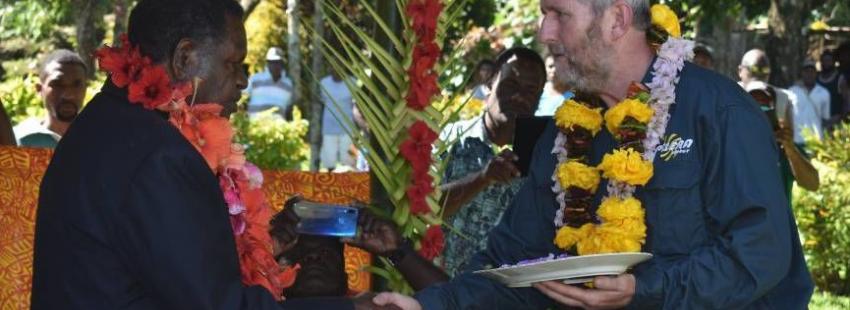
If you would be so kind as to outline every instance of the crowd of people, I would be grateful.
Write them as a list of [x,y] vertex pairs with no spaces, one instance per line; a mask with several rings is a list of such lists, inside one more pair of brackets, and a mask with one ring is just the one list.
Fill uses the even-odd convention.
[[[786,88],[770,84],[774,63],[761,48],[745,52],[738,67],[738,83],[714,71],[712,48],[698,44],[692,62],[684,65],[668,132],[697,142],[680,156],[659,163],[654,179],[638,194],[646,200],[647,222],[653,230],[644,249],[656,257],[627,274],[594,279],[592,287],[578,287],[550,281],[514,290],[469,272],[560,252],[552,242],[556,204],[551,173],[558,163],[551,151],[558,132],[551,118],[562,103],[579,95],[596,99],[608,110],[625,97],[631,81],[651,82],[657,56],[646,40],[650,12],[647,0],[610,1],[542,0],[541,40],[549,47],[546,58],[528,47],[514,47],[476,65],[469,91],[486,104],[479,116],[447,125],[439,137],[451,144],[446,154],[434,154],[446,161],[440,200],[448,228],[441,267],[420,256],[392,223],[363,209],[358,218],[358,236],[348,239],[297,234],[293,197],[270,224],[277,260],[281,267],[300,266],[299,276],[285,292],[284,308],[422,309],[519,308],[543,309],[557,305],[582,308],[677,308],[806,307],[813,288],[802,253],[790,205],[793,183],[813,192],[821,185],[805,141],[821,138],[850,115],[850,42],[820,53],[818,62],[808,58],[801,64],[797,82]],[[87,66],[75,52],[58,49],[42,57],[36,90],[46,109],[45,118],[26,120],[13,128],[4,110],[0,115],[0,145],[52,148],[63,141],[42,188],[37,225],[33,309],[45,309],[71,305],[76,308],[217,308],[224,304],[238,308],[277,309],[274,296],[240,283],[235,259],[217,261],[214,257],[234,256],[232,245],[215,243],[208,236],[229,236],[231,222],[204,204],[220,203],[214,183],[197,154],[177,141],[182,138],[154,112],[137,110],[127,101],[127,93],[109,80],[76,125],[86,93]],[[193,0],[178,4],[157,0],[141,0],[131,16],[129,34],[156,62],[169,63],[169,75],[185,80],[200,76],[229,86],[221,89],[198,89],[198,95],[227,101],[241,91],[249,97],[246,110],[251,116],[274,108],[283,119],[292,117],[294,85],[287,75],[283,49],[268,49],[264,70],[247,78],[239,69],[213,79],[210,69],[224,66],[218,60],[244,59],[245,45],[242,11],[229,0]],[[331,172],[343,166],[367,168],[345,131],[350,123],[367,132],[349,89],[356,81],[333,72],[319,81],[323,106],[321,166]],[[352,245],[389,260],[418,292],[413,298],[393,293],[357,296],[347,290],[342,244]],[[523,173],[517,152],[502,149],[520,139],[535,140],[529,171]],[[545,121],[545,130],[521,137],[520,119],[536,119]],[[591,143],[600,150],[614,149],[614,138],[606,132]],[[169,17],[186,17],[199,7],[215,11],[202,18],[165,20]],[[121,124],[149,129],[155,140]],[[58,185],[75,180],[82,182],[71,190]],[[594,152],[588,160],[599,164],[604,153]],[[148,38],[162,33],[170,36],[167,41]],[[106,187],[115,190],[106,195],[93,195]],[[71,126],[77,134],[62,141]],[[185,55],[215,55],[199,60]],[[149,171],[137,173],[144,163]]]

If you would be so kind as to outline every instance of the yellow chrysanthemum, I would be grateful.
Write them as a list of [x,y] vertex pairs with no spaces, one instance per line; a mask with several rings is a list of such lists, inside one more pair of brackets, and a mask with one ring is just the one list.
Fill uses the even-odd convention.
[[570,248],[575,245],[581,240],[585,239],[593,233],[594,225],[592,224],[586,224],[579,228],[576,228],[568,226],[564,226],[558,230],[555,240],[555,245],[565,250]]
[[596,168],[588,166],[577,161],[567,161],[558,165],[557,176],[562,188],[566,189],[573,186],[592,192],[597,190],[600,179],[599,171]]
[[675,37],[681,37],[681,31],[679,22],[678,17],[675,12],[666,5],[662,4],[656,4],[651,7],[651,12],[652,24],[657,26],[665,30],[670,36]]
[[603,200],[598,209],[597,214],[599,218],[606,222],[612,221],[633,220],[644,221],[645,214],[640,201],[632,197],[625,199],[621,199],[612,197]]
[[579,255],[605,254],[610,253],[616,253],[617,251],[616,243],[618,242],[619,236],[611,235],[594,231],[594,233],[576,243],[576,250]]
[[606,222],[597,226],[596,233],[615,234],[620,235],[624,239],[634,240],[642,245],[646,237],[646,226],[643,220],[629,219],[615,222]]
[[654,114],[654,110],[644,103],[636,99],[626,99],[621,102],[606,112],[604,116],[607,128],[612,133],[616,133],[617,129],[627,117],[631,117],[642,123],[648,123]]
[[652,163],[644,160],[639,152],[634,151],[631,147],[627,150],[619,149],[610,154],[606,154],[598,167],[603,173],[604,177],[626,183],[630,185],[644,185],[653,177],[653,167]]
[[595,227],[592,234],[581,240],[576,244],[576,249],[579,255],[603,254],[610,253],[635,252],[639,252],[645,239],[645,233],[641,234],[638,227],[631,225],[623,227],[613,223],[603,223]]
[[590,131],[595,135],[601,128],[602,121],[601,108],[592,109],[573,100],[567,100],[557,109],[554,116],[557,126],[564,129],[572,129],[575,125],[586,129]]

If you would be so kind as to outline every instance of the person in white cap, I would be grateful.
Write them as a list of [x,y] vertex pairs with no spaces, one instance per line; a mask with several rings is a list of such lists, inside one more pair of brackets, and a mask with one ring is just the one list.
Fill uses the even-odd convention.
[[293,90],[292,81],[284,74],[283,53],[281,48],[277,47],[273,47],[268,50],[266,57],[266,70],[252,75],[249,81],[249,84],[245,91],[249,94],[248,113],[253,114],[272,108],[278,108],[278,112],[282,115],[288,115],[291,108],[291,99]]

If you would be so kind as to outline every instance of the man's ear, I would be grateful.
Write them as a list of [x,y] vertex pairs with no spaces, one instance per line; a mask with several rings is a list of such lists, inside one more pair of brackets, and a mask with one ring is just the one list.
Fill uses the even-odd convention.
[[41,93],[43,89],[43,86],[41,82],[39,82],[35,84],[35,89],[38,94],[42,94]]
[[200,55],[200,45],[189,39],[181,39],[178,43],[172,55],[170,62],[172,77],[175,81],[190,81],[199,74],[201,62]]
[[610,28],[612,40],[617,40],[624,36],[629,31],[632,26],[634,18],[634,10],[630,5],[623,0],[618,0],[611,6],[613,21]]

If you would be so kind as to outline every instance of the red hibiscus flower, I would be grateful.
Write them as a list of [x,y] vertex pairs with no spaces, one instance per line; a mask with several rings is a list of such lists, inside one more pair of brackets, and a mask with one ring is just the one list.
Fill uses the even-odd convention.
[[400,145],[400,151],[403,157],[409,161],[414,166],[414,170],[418,170],[417,165],[423,164],[427,167],[430,163],[432,149],[432,145],[437,138],[437,134],[423,121],[416,121],[408,130],[409,138]]
[[408,107],[418,111],[421,111],[430,105],[430,100],[439,90],[437,83],[437,75],[431,73],[416,77],[410,76],[411,83],[409,92],[406,98]]
[[420,41],[433,41],[435,34],[439,15],[443,8],[442,3],[438,0],[414,0],[409,2],[406,8],[407,15],[412,19],[412,27]]
[[438,59],[441,53],[439,46],[433,42],[424,42],[415,46],[412,57],[413,61],[411,65],[411,75],[422,76],[431,70],[432,70]]
[[171,98],[171,90],[169,78],[165,70],[160,66],[147,66],[142,70],[138,80],[130,83],[129,90],[129,101],[142,104],[146,109],[154,109],[168,102]]
[[408,199],[410,203],[410,212],[415,215],[422,215],[426,214],[431,213],[431,209],[428,205],[426,199],[427,195],[433,192],[433,188],[430,183],[422,182],[418,182],[410,186],[406,192]]
[[442,230],[439,225],[434,225],[429,227],[420,243],[420,248],[419,252],[425,259],[432,260],[441,254],[444,248],[444,235]]

